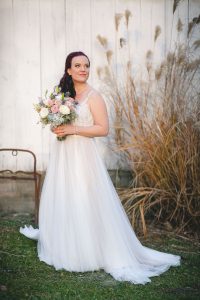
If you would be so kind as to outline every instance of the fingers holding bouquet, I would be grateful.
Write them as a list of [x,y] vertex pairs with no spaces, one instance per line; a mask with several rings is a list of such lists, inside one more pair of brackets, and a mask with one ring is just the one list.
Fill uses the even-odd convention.
[[70,124],[64,124],[66,125],[62,125],[52,129],[52,130],[58,137],[62,137],[76,133],[75,132],[75,126],[74,126]]

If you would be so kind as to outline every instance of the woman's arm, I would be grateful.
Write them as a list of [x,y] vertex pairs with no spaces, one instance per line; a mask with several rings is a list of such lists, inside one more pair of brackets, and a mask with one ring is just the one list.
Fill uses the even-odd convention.
[[53,132],[58,135],[57,136],[61,137],[65,135],[68,135],[75,134],[88,137],[92,137],[105,136],[108,134],[109,128],[109,124],[107,111],[105,103],[102,97],[99,93],[95,92],[88,101],[93,118],[94,122],[94,125],[90,126],[76,126],[68,124],[64,125],[62,125],[54,129]]

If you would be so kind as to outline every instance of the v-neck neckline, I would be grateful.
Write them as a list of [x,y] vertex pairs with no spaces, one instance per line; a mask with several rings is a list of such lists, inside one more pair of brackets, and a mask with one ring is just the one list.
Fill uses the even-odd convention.
[[77,103],[78,101],[77,105],[81,105],[81,104],[85,103],[85,102],[87,99],[91,92],[92,91],[94,90],[91,88],[83,99],[83,100],[80,101],[80,102],[75,99],[76,101]]

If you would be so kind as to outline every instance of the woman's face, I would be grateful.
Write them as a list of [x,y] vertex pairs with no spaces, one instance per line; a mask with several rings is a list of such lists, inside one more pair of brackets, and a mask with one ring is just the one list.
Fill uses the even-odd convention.
[[67,70],[69,75],[71,75],[74,82],[86,82],[89,76],[89,72],[90,68],[88,58],[84,56],[76,56],[75,58],[74,56],[71,62],[71,68],[70,68]]

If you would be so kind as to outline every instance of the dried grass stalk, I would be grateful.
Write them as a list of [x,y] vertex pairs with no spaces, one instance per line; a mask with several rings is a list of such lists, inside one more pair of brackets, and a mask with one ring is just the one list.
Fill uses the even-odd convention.
[[154,37],[154,41],[155,43],[157,39],[161,33],[161,27],[157,25],[155,29]]
[[[145,219],[147,215],[171,226],[179,232],[196,232],[200,222],[200,115],[200,96],[199,77],[200,59],[195,59],[194,51],[198,46],[191,48],[188,42],[187,44],[176,44],[174,50],[167,53],[166,57],[154,71],[152,66],[153,52],[149,50],[146,55],[146,68],[152,67],[155,77],[153,82],[148,78],[146,82],[138,81],[133,75],[131,69],[131,61],[127,62],[125,76],[118,79],[109,67],[105,70],[104,82],[109,92],[111,102],[115,110],[114,134],[115,144],[132,171],[134,179],[132,186],[121,194],[122,202],[133,225],[139,224],[137,220],[141,220],[143,234],[147,231]],[[182,31],[182,24],[180,20],[177,30]],[[176,9],[179,1],[174,1],[174,12]],[[153,39],[157,39],[159,30]],[[198,23],[198,17],[194,22]]]
[[106,55],[108,63],[109,65],[110,63],[112,58],[113,52],[111,50],[107,50],[109,51],[106,51]]
[[199,49],[200,45],[200,40],[196,40],[193,44],[194,48],[194,50],[197,50],[198,47]]
[[178,32],[181,32],[183,29],[183,24],[180,18],[179,18],[177,23],[177,27],[176,27]]
[[121,20],[123,16],[124,15],[120,13],[116,13],[115,16],[115,27],[116,31],[118,31],[119,25]]
[[128,29],[129,24],[129,20],[132,15],[132,14],[128,9],[126,10],[125,11],[125,15],[126,25]]
[[174,0],[173,7],[173,14],[174,14],[178,6],[181,1],[182,0]]
[[188,37],[190,35],[192,31],[196,26],[197,25],[200,23],[200,15],[197,17],[193,18],[191,22],[189,22],[188,27]]
[[108,43],[107,38],[103,37],[99,35],[97,35],[97,38],[101,45],[106,49],[107,49]]

